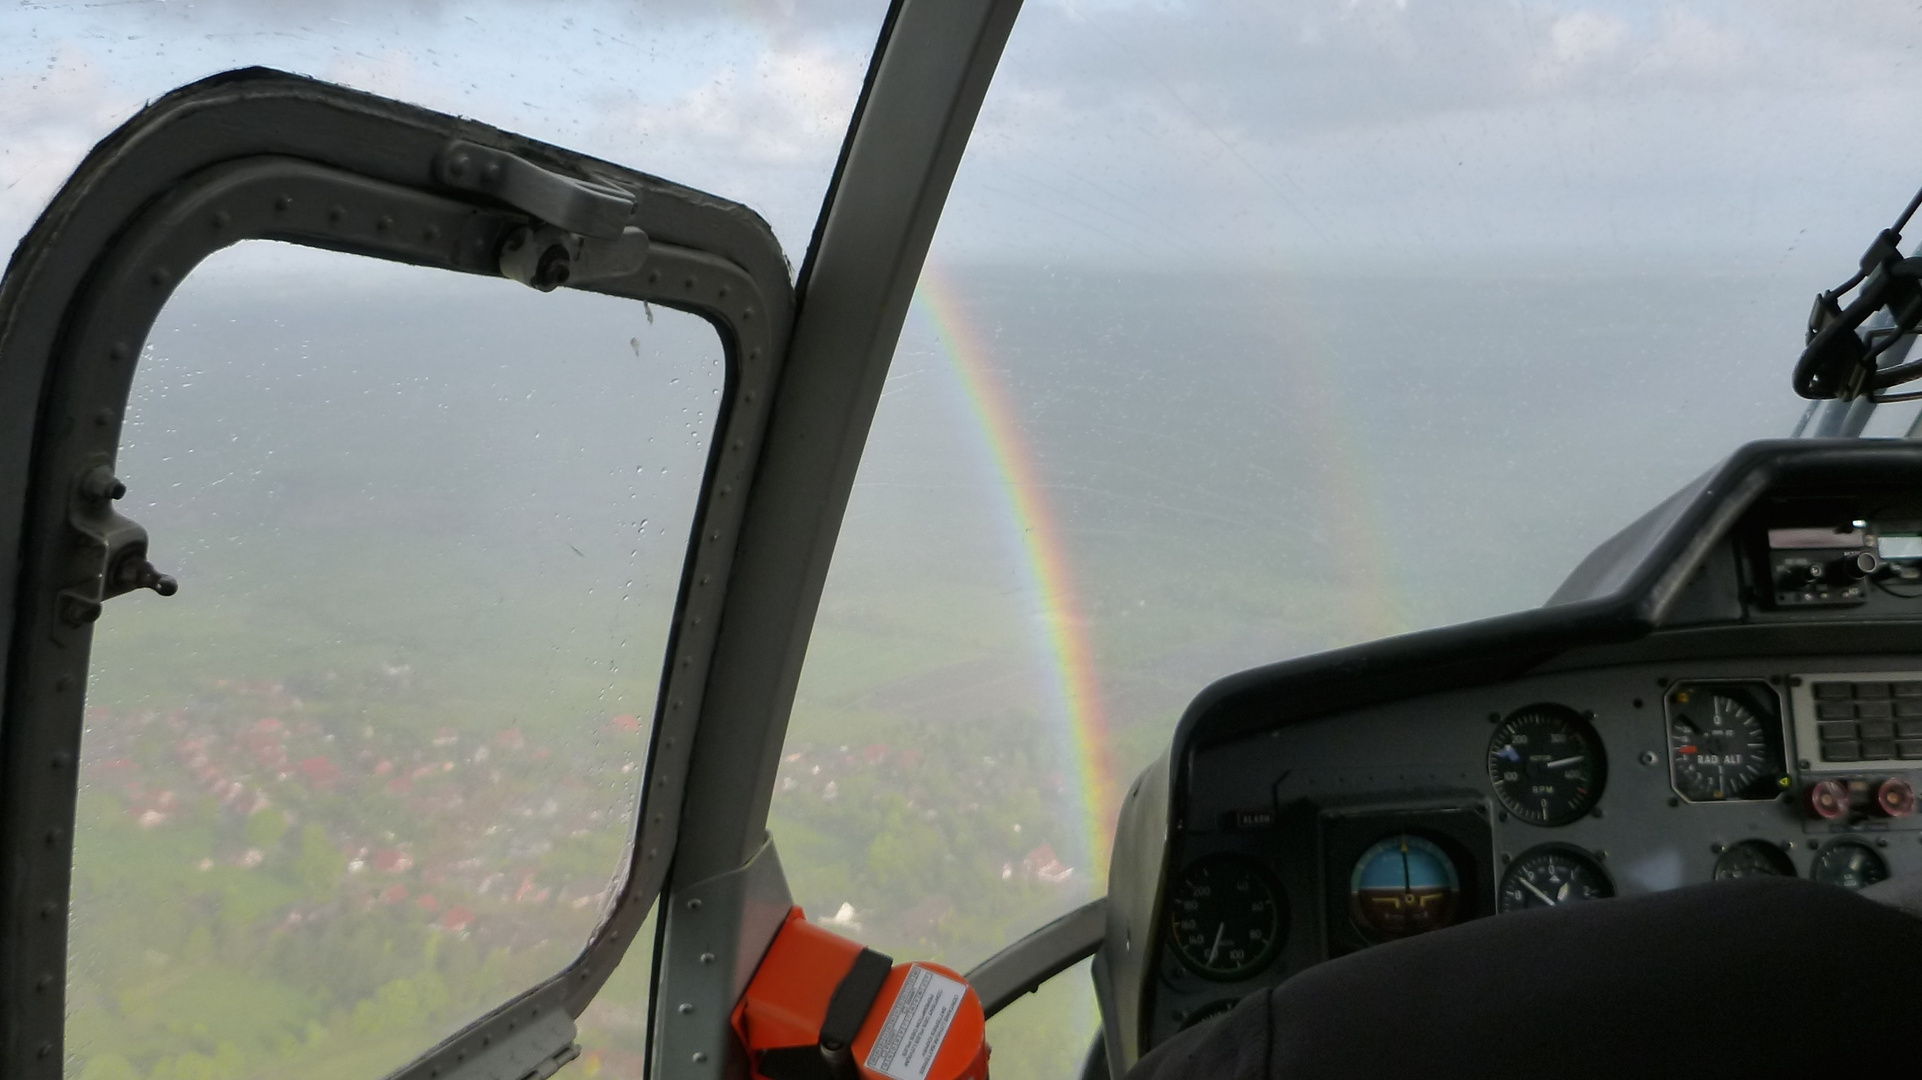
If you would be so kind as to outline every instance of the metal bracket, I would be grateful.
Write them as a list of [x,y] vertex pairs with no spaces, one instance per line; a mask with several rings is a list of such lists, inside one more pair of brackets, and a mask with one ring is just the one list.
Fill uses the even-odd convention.
[[771,837],[743,867],[675,891],[665,910],[664,953],[656,993],[655,1078],[746,1076],[745,1066],[728,1019],[794,904]]
[[641,228],[627,227],[618,238],[608,239],[584,236],[549,225],[513,229],[503,240],[498,257],[502,275],[547,293],[562,285],[579,285],[594,281],[626,277],[638,272],[649,256],[649,238]]
[[434,160],[435,179],[449,188],[486,194],[565,231],[599,239],[618,240],[637,209],[637,196],[622,188],[592,182],[549,170],[504,150],[456,139],[445,145]]
[[83,540],[76,558],[86,565],[87,579],[60,591],[58,604],[61,618],[74,627],[97,621],[104,601],[140,588],[148,588],[165,597],[178,591],[175,579],[158,571],[147,558],[149,538],[145,528],[115,511],[112,503],[125,495],[127,489],[106,464],[99,464],[83,470],[75,479],[69,506],[68,522]]

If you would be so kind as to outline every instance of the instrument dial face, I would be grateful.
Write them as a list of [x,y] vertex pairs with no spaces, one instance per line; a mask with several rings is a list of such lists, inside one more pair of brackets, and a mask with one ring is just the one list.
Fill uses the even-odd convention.
[[1775,844],[1761,840],[1746,840],[1726,848],[1716,860],[1713,875],[1716,880],[1725,880],[1756,876],[1774,876],[1795,877],[1795,869],[1785,852]]
[[1563,706],[1544,704],[1523,708],[1510,715],[1496,728],[1488,747],[1488,771],[1496,795],[1511,814],[1524,821],[1543,826],[1565,825],[1592,811],[1602,792],[1606,778],[1606,763],[1601,740],[1585,719]]
[[1206,978],[1226,981],[1247,978],[1264,968],[1278,952],[1286,933],[1287,911],[1283,893],[1263,867],[1241,856],[1217,855],[1200,860],[1186,869],[1172,885],[1169,901],[1170,939],[1184,965]]
[[1508,912],[1540,907],[1550,907],[1613,897],[1614,891],[1611,880],[1591,855],[1571,846],[1556,844],[1540,846],[1525,852],[1514,860],[1503,874],[1498,895],[1498,911]]
[[1783,788],[1780,723],[1773,711],[1773,691],[1742,686],[1720,687],[1712,685],[1680,684],[1666,698],[1673,780],[1676,793],[1692,802],[1705,802],[1775,798]]
[[1460,908],[1461,880],[1453,859],[1436,843],[1420,836],[1404,833],[1383,838],[1361,853],[1351,873],[1349,900],[1350,915],[1356,926],[1378,938],[1398,938],[1446,927],[1454,922]]
[[1851,889],[1860,889],[1887,879],[1889,875],[1889,869],[1883,857],[1871,847],[1857,842],[1844,840],[1832,843],[1818,853],[1811,864],[1810,877],[1815,881]]

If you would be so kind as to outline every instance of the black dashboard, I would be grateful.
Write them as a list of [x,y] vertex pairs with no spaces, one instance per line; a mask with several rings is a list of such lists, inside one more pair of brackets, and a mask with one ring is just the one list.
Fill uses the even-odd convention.
[[1185,714],[1167,757],[1135,783],[1124,808],[1111,878],[1109,932],[1095,966],[1114,1069],[1170,1036],[1316,963],[1402,938],[1527,907],[1581,903],[1755,874],[1795,875],[1851,889],[1922,870],[1922,583],[1922,449],[1914,444],[1811,441],[1755,443],[1596,550],[1543,609],[1255,669],[1210,686]]

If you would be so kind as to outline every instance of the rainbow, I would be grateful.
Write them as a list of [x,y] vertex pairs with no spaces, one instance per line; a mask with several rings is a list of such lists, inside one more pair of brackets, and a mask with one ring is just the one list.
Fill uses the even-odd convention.
[[1087,620],[1082,616],[1067,549],[1046,496],[1046,488],[1006,387],[995,371],[988,346],[968,319],[966,309],[946,277],[930,262],[923,273],[915,296],[963,389],[1006,498],[1006,516],[1022,553],[1020,572],[1039,619],[1041,644],[1049,660],[1045,666],[1056,721],[1068,736],[1073,761],[1071,798],[1078,806],[1085,835],[1087,863],[1093,870],[1097,888],[1105,877],[1110,841],[1117,814],[1116,783],[1109,729],[1087,631]]

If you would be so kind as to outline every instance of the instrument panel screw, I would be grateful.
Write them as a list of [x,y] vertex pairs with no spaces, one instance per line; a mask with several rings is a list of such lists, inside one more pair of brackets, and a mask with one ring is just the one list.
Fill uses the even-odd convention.
[[1639,759],[1644,766],[1654,766],[1658,760],[1658,755],[1653,751],[1645,751],[1640,754]]
[[1721,855],[1725,850],[1725,846],[1719,842],[1711,844],[1710,849],[1713,854]]
[[707,1053],[698,1051],[692,1054],[692,1061],[696,1064],[704,1064],[707,1060]]

